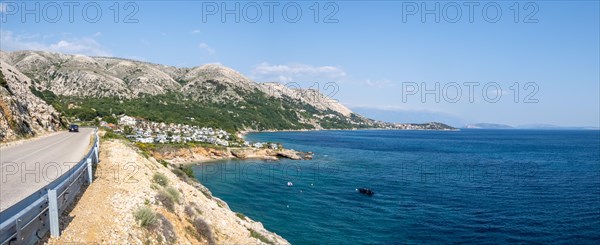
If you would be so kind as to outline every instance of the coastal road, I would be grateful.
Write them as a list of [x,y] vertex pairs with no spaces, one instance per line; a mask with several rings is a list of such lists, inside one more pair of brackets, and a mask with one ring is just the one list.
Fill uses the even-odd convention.
[[8,208],[37,191],[71,169],[75,165],[82,159],[91,147],[91,137],[94,131],[94,128],[81,128],[79,133],[62,132],[52,135],[30,140],[22,143],[10,146],[0,147],[0,212]]

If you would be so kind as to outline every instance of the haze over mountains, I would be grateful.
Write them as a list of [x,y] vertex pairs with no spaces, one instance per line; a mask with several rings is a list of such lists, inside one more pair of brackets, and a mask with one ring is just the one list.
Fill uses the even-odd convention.
[[504,124],[490,123],[475,123],[473,124],[468,124],[464,126],[464,128],[471,129],[545,129],[550,130],[554,129],[559,130],[570,129],[574,129],[578,130],[583,129],[593,129],[598,130],[598,127],[574,127],[560,126],[548,124],[528,124],[513,126]]

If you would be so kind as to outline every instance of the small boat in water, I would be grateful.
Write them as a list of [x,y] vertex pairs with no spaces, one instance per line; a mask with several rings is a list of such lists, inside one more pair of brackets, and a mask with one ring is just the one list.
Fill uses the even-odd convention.
[[355,189],[360,193],[368,196],[370,196],[374,195],[374,191],[370,190],[372,189],[364,188],[357,188],[359,189]]
[[291,182],[287,182],[287,186],[291,187],[292,185],[293,187],[293,183]]

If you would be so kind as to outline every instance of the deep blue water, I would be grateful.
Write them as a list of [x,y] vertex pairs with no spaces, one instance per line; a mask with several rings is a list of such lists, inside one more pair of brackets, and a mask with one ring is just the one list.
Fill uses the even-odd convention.
[[[279,234],[294,244],[469,243],[541,243],[600,244],[600,131],[500,130],[464,130],[456,132],[416,131],[364,131],[285,132],[249,134],[248,140],[282,142],[287,148],[315,152],[314,160],[266,162],[261,160],[227,161],[196,166],[194,170],[198,179],[233,209],[263,223],[266,228]],[[360,187],[369,187],[377,193],[371,198],[355,192]],[[294,187],[287,187],[287,181],[293,181]]]

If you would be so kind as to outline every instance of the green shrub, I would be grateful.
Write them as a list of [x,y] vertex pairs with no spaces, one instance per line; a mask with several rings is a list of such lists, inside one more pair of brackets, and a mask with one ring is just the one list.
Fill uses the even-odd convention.
[[185,177],[187,177],[186,173],[181,170],[177,168],[176,168],[171,171],[178,177],[183,180],[184,180],[188,179]]
[[168,162],[162,159],[158,160],[159,163],[165,167],[169,166],[168,165]]
[[140,207],[134,214],[134,216],[137,222],[139,222],[140,226],[148,229],[153,228],[156,226],[157,222],[157,217],[156,215],[150,208],[146,207]]
[[172,187],[167,187],[165,190],[172,198],[176,203],[180,203],[181,196],[180,192],[176,189]]
[[169,181],[168,179],[164,174],[160,173],[155,173],[153,176],[153,181],[158,184],[164,187],[165,185],[166,187],[169,183]]
[[259,240],[264,243],[269,244],[274,244],[273,242],[264,236],[260,233],[252,229],[249,229],[250,233],[251,233],[251,237],[255,238]]
[[140,153],[144,158],[149,159],[150,158],[150,154],[149,153],[145,151],[141,151]]
[[123,136],[113,132],[112,130],[107,130],[103,136],[102,135],[102,139],[106,139],[104,140],[111,139],[120,139],[124,138]]
[[193,170],[191,166],[185,166],[187,167],[183,167],[182,170],[187,176],[191,178],[195,178]]
[[243,220],[245,220],[246,216],[244,214],[237,212],[236,215],[237,217]]
[[180,192],[176,189],[172,187],[168,187],[158,192],[156,199],[162,203],[169,211],[173,212],[174,210],[175,204],[181,203],[180,202],[181,196]]
[[172,172],[174,173],[180,178],[184,180],[188,179],[185,177],[188,177],[192,179],[195,179],[195,176],[193,170],[191,166],[184,166],[186,167],[182,167],[175,169],[173,169]]
[[107,116],[106,116],[102,118],[105,122],[114,124],[118,124],[118,122],[117,118],[111,115]]

